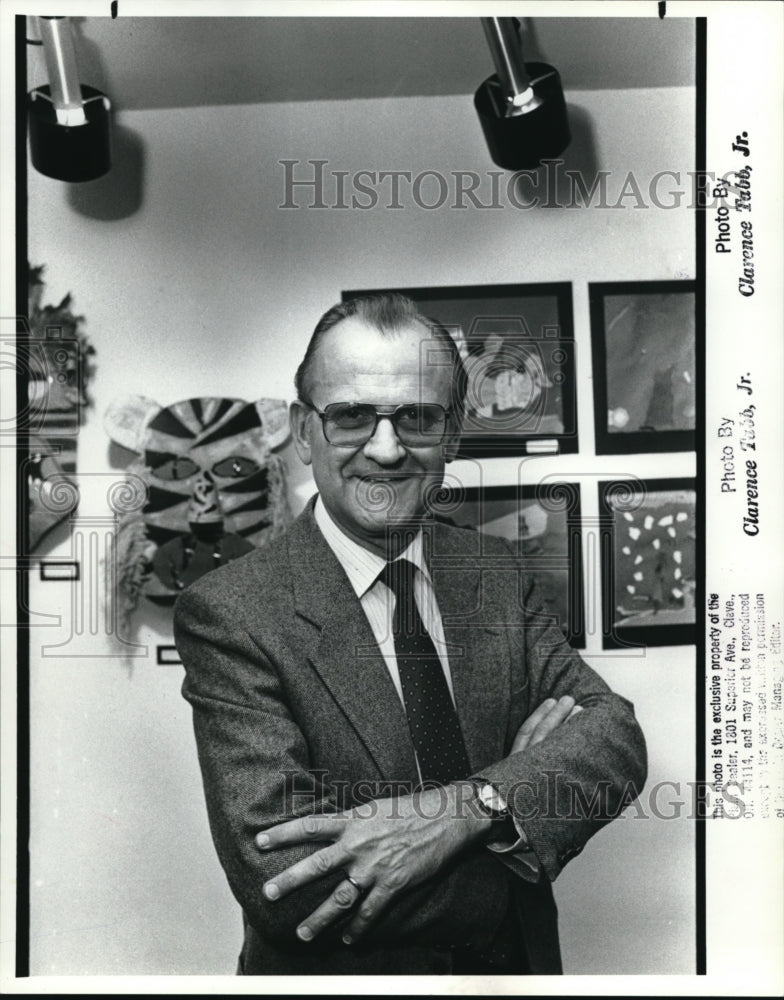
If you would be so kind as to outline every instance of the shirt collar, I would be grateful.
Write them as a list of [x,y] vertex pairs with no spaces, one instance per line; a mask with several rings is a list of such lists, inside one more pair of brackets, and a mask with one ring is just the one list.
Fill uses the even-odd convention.
[[[325,539],[347,575],[353,589],[360,600],[371,589],[387,562],[382,556],[365,548],[345,534],[331,517],[319,495],[316,500],[314,511],[315,520]],[[412,563],[430,580],[430,575],[424,556],[421,529],[401,555]]]

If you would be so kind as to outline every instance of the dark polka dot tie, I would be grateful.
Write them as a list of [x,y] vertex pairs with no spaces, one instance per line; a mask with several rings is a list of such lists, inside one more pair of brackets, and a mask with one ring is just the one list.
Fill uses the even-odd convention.
[[414,593],[414,576],[417,568],[408,560],[402,559],[388,564],[379,577],[393,592],[396,599],[393,617],[393,635],[398,668],[411,736],[416,751],[423,783],[444,785],[454,780],[468,777],[471,770],[457,715],[450,694],[445,675],[434,645],[417,609]]

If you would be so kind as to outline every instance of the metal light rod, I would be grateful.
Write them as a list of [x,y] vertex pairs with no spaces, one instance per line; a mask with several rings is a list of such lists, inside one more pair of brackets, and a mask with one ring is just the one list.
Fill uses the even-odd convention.
[[39,23],[50,84],[52,100],[55,107],[58,123],[73,126],[85,124],[86,118],[82,102],[82,93],[78,75],[74,48],[69,19],[61,16],[40,16]]
[[501,18],[487,17],[481,19],[486,38],[489,46],[499,81],[504,91],[507,102],[514,108],[521,108],[533,99],[534,94],[523,58],[522,48],[516,26],[516,19],[511,17]]

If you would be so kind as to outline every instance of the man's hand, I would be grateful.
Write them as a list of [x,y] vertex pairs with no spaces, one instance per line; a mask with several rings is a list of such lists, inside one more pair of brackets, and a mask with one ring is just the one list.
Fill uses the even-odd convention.
[[582,707],[576,704],[573,698],[567,695],[558,700],[551,698],[544,701],[523,723],[518,731],[512,746],[511,753],[515,753],[523,750],[540,742],[563,723],[581,711]]
[[473,812],[467,804],[472,795],[467,785],[452,785],[405,796],[375,800],[334,816],[310,816],[282,823],[256,835],[258,849],[268,850],[303,842],[324,842],[328,845],[287,869],[265,884],[264,891],[269,901],[277,900],[330,872],[344,870],[350,875],[297,929],[298,938],[307,942],[358,907],[342,939],[351,944],[368,928],[397,894],[430,878],[452,857],[470,844],[484,837],[491,821]]

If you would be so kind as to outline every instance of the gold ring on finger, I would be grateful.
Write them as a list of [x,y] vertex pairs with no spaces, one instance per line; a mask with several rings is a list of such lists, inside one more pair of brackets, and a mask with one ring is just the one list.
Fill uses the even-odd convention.
[[354,878],[350,874],[346,874],[346,878],[349,883],[357,889],[359,895],[363,895],[365,891],[364,887]]

